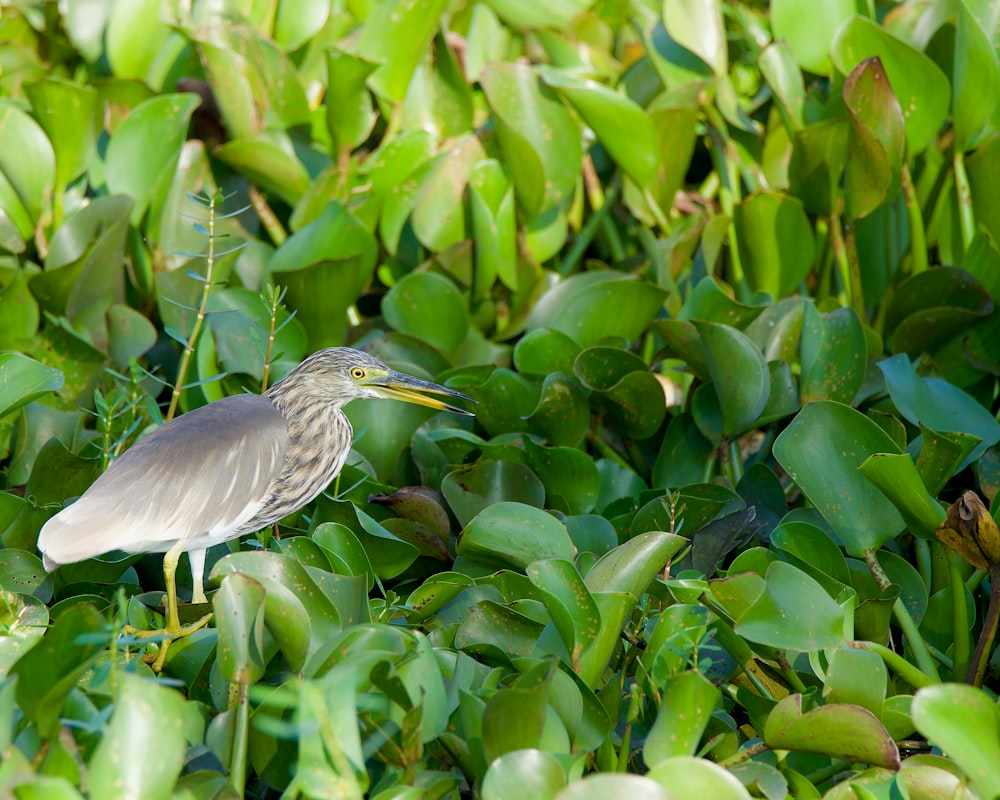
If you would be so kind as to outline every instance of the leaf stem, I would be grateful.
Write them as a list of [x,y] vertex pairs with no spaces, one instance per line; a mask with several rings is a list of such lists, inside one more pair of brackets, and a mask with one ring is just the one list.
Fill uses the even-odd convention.
[[961,566],[963,562],[959,555],[950,549],[946,549],[947,553],[952,600],[953,626],[954,635],[953,642],[953,661],[952,676],[953,680],[957,680],[964,674],[970,674],[970,625],[966,600],[966,589],[964,580],[962,576]]
[[941,682],[936,676],[932,677],[900,655],[884,645],[868,641],[854,641],[849,643],[850,647],[873,652],[881,656],[884,662],[892,671],[909,684],[918,689]]
[[901,171],[901,186],[909,223],[912,260],[911,265],[911,273],[914,274],[925,271],[928,267],[926,235],[923,219],[916,192],[908,166],[904,164]]
[[978,688],[982,686],[1000,618],[1000,564],[991,564],[989,571],[991,592],[989,605],[980,637],[969,668],[966,682]]
[[964,153],[957,148],[953,157],[953,167],[958,206],[960,226],[963,244],[963,249],[967,250],[970,246],[975,233],[975,215],[972,205],[971,190],[964,161]]

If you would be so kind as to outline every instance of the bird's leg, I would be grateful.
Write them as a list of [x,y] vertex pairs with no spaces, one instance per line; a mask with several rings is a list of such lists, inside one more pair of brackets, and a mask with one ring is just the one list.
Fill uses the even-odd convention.
[[204,592],[204,569],[206,554],[206,549],[193,549],[188,551],[188,555],[192,577],[192,587],[193,591],[192,600],[192,604],[204,604],[208,602]]
[[[166,638],[159,644],[159,650],[151,668],[156,672],[162,671],[171,643],[175,640],[191,634],[207,625],[213,614],[208,614],[190,625],[181,627],[179,619],[175,576],[180,556],[184,549],[185,542],[181,541],[174,545],[164,556],[164,577],[166,586],[167,606],[167,623],[164,631],[139,631],[127,626],[125,632],[142,637],[151,637],[166,634]],[[198,572],[195,582],[196,592],[200,592],[204,601],[202,582],[205,550],[201,549],[192,561],[192,572]]]

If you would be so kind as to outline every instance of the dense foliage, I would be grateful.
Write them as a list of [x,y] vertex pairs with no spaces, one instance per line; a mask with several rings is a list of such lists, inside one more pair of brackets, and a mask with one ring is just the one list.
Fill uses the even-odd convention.
[[[1000,487],[997,405],[1000,271],[1000,5],[982,0],[880,3],[873,0],[356,0],[93,0],[83,3],[19,0],[0,7],[0,796],[23,798],[608,798],[1000,798],[995,632],[1000,601],[1000,533],[986,509]],[[477,398],[475,419],[372,400],[348,407],[357,436],[351,461],[324,496],[279,526],[209,552],[210,588],[212,626],[174,644],[159,676],[138,656],[157,647],[122,631],[162,627],[160,557],[114,553],[46,575],[34,546],[40,527],[145,431],[176,413],[272,382],[309,351],[346,343]]]

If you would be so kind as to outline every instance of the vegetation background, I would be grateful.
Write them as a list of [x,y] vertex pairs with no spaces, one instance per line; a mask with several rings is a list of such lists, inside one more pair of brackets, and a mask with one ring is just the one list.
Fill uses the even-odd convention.
[[[1000,723],[994,637],[1000,603],[1000,534],[985,508],[1000,488],[997,411],[1000,267],[1000,4],[979,0],[664,0],[89,0],[16,0],[0,5],[0,796],[22,798],[611,798],[1000,798]],[[34,547],[39,527],[144,432],[171,415],[272,381],[312,350],[342,343],[366,349],[398,368],[446,383],[479,399],[475,419],[380,403],[350,405],[357,438],[351,462],[325,496],[280,526],[210,553],[213,626],[173,646],[163,674],[153,675],[124,626],[161,627],[159,557],[113,554],[46,575]]]

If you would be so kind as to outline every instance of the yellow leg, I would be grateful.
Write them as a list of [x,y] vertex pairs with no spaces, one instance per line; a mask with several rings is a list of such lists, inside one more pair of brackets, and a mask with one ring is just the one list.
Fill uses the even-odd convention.
[[162,670],[171,644],[174,640],[187,636],[206,626],[212,617],[211,612],[190,625],[181,627],[179,619],[175,575],[180,556],[184,549],[184,542],[179,542],[164,555],[164,576],[166,587],[167,611],[167,623],[164,631],[140,631],[126,625],[125,632],[136,636],[145,637],[159,636],[165,633],[167,637],[159,645],[159,651],[151,667],[156,673]]

